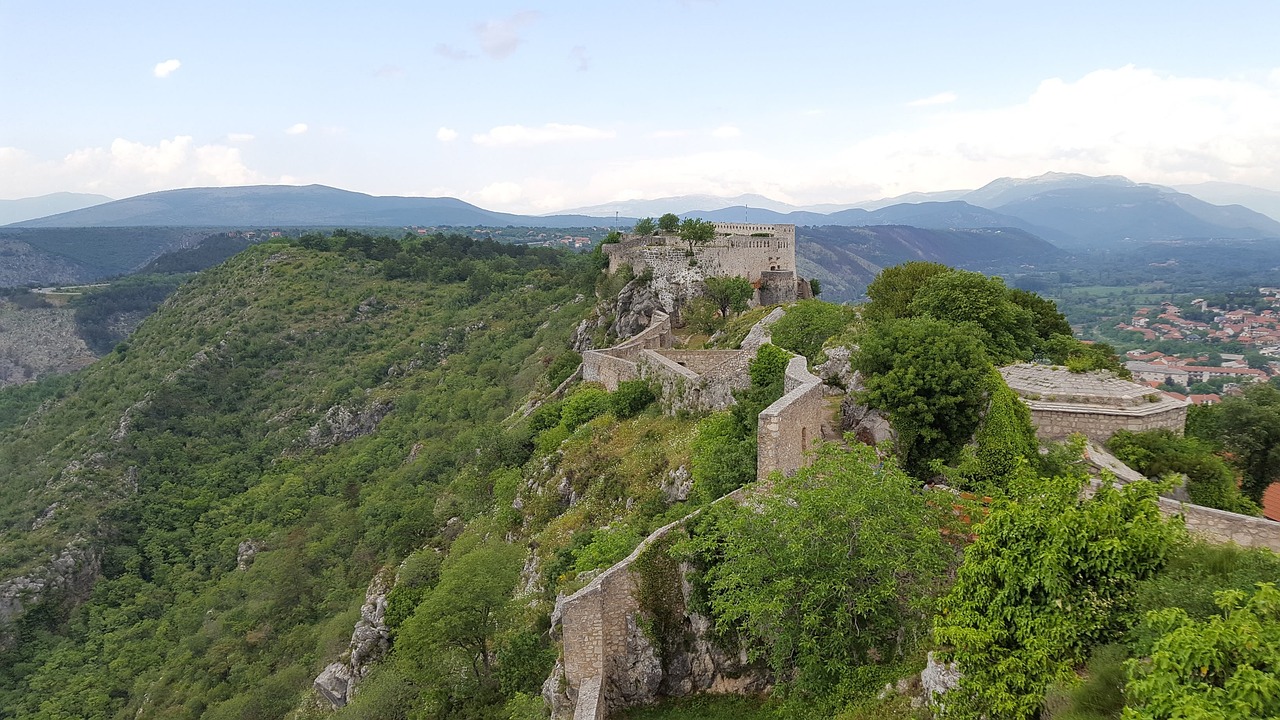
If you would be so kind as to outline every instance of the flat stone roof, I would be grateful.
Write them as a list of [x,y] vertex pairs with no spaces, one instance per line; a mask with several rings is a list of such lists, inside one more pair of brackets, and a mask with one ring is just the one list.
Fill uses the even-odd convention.
[[1096,371],[1084,373],[1073,373],[1062,367],[1031,364],[1020,364],[1001,368],[1000,372],[1010,388],[1025,400],[1043,403],[1116,409],[1144,409],[1167,402],[1178,403],[1150,387],[1119,378],[1106,371]]

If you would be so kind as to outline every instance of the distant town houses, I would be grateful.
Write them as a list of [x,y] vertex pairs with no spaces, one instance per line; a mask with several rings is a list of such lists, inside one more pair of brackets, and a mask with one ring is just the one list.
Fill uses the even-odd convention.
[[[1255,348],[1264,355],[1280,358],[1280,313],[1275,308],[1222,310],[1211,306],[1203,299],[1197,298],[1190,303],[1201,317],[1213,312],[1212,323],[1183,317],[1183,310],[1169,302],[1162,303],[1160,308],[1140,308],[1127,323],[1118,323],[1115,328],[1139,333],[1148,341],[1172,340],[1199,341],[1231,341]],[[1276,304],[1278,297],[1277,288],[1263,287],[1258,290],[1268,303]]]

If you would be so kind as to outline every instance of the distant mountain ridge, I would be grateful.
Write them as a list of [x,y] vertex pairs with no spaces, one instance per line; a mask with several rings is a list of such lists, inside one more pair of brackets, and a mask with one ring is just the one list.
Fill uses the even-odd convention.
[[83,227],[152,227],[163,226],[230,227],[350,227],[426,225],[463,226],[485,225],[492,226],[518,225],[532,227],[578,227],[604,224],[599,218],[560,215],[541,218],[489,211],[454,198],[376,196],[319,185],[297,186],[264,185],[216,188],[192,188],[163,191],[115,201],[92,207],[11,224],[23,228]]
[[80,209],[112,201],[112,198],[102,195],[81,193],[59,192],[40,196],[10,200],[0,200],[0,225],[35,219],[51,215]]

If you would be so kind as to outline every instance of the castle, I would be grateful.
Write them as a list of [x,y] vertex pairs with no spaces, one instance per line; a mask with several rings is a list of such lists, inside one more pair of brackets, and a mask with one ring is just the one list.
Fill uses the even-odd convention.
[[713,223],[717,235],[709,244],[693,247],[692,256],[678,236],[624,234],[620,242],[603,245],[601,250],[609,259],[609,274],[629,265],[637,275],[647,271],[672,283],[694,284],[707,277],[728,276],[743,276],[756,288],[755,303],[759,305],[783,304],[812,297],[808,283],[796,274],[796,245],[795,224]]

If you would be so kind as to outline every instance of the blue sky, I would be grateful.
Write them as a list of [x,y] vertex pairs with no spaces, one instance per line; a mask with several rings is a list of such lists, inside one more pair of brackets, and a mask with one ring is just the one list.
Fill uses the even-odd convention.
[[376,2],[366,4],[319,2],[0,2],[0,199],[66,190],[121,197],[175,187],[269,183],[320,183],[376,194],[455,196],[497,210],[544,212],[629,198],[754,192],[797,204],[853,202],[911,191],[975,187],[1001,176],[1031,176],[1051,170],[1124,175],[1140,181],[1175,184],[1222,180],[1280,189],[1280,60],[1275,48],[1280,2],[982,2],[748,2],[700,0],[633,2]]

